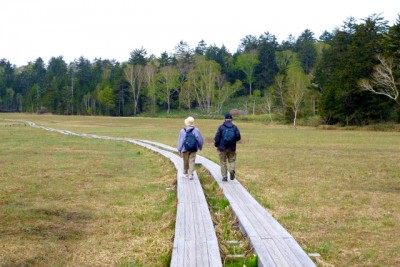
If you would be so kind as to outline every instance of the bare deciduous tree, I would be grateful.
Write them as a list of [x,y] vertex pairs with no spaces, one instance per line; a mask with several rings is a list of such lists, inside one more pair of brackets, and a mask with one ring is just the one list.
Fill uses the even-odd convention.
[[291,108],[294,114],[293,125],[296,129],[296,123],[297,117],[302,105],[305,93],[306,93],[307,87],[309,83],[308,79],[302,68],[301,68],[295,63],[290,67],[288,69],[288,77],[287,87],[288,89],[285,95],[285,105]]
[[377,57],[380,62],[380,65],[375,66],[374,71],[372,75],[372,80],[364,79],[360,80],[359,85],[362,90],[369,91],[375,94],[382,95],[386,96],[393,100],[400,106],[400,100],[399,95],[400,91],[399,82],[395,80],[392,70],[394,68],[392,59],[385,59],[383,56],[379,55]]
[[272,114],[272,108],[274,104],[274,98],[272,93],[270,89],[264,96],[262,100],[262,103],[261,108],[264,113],[269,115],[271,123],[273,123]]
[[208,60],[203,56],[197,56],[197,64],[195,68],[189,71],[188,78],[188,86],[195,92],[196,98],[200,108],[208,113],[210,113],[214,98],[218,79],[219,79],[220,75],[220,68],[219,64],[212,60]]
[[230,84],[227,80],[226,82],[224,75],[220,75],[217,79],[217,89],[215,97],[216,111],[219,115],[222,111],[222,109],[225,102],[228,99],[237,91],[242,87],[242,83],[240,80],[236,80],[234,84]]
[[137,113],[139,100],[141,92],[143,88],[144,77],[143,72],[143,66],[141,65],[135,65],[129,64],[124,68],[124,72],[125,78],[128,82],[130,84],[133,96],[134,106],[134,115],[138,114]]
[[277,74],[279,75],[276,75],[274,80],[273,91],[281,106],[282,112],[284,114],[286,109],[286,105],[284,97],[285,94],[287,89],[286,90],[285,83],[285,75],[281,74]]
[[154,114],[156,111],[157,99],[156,95],[157,90],[156,77],[157,67],[155,64],[151,63],[147,63],[145,67],[144,68],[144,73],[147,91],[147,95],[151,101],[151,112]]
[[180,81],[180,75],[181,75],[179,71],[176,67],[170,66],[166,66],[161,68],[160,72],[161,78],[161,84],[162,84],[161,88],[164,98],[162,98],[166,101],[167,105],[167,113],[170,113],[170,102],[172,93],[177,92],[179,91]]
[[251,97],[252,93],[252,84],[255,80],[254,74],[255,70],[257,64],[259,64],[258,54],[256,50],[251,50],[251,51],[239,55],[237,59],[236,66],[236,68],[240,70],[245,74],[246,78],[246,82],[250,83],[249,84],[249,94]]
[[190,111],[192,107],[192,103],[196,98],[195,91],[194,93],[193,89],[190,85],[190,81],[186,81],[181,88],[179,96],[181,106],[189,109]]

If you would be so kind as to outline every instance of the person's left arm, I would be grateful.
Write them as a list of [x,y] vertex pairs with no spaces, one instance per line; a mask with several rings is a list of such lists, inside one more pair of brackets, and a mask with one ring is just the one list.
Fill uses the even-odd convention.
[[179,135],[177,149],[179,153],[181,153],[183,149],[183,145],[185,134],[186,134],[184,130],[182,128]]

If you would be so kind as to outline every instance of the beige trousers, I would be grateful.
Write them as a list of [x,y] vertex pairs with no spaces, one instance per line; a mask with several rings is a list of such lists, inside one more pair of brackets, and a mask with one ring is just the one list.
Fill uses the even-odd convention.
[[236,152],[235,152],[228,150],[224,150],[226,151],[219,152],[220,163],[222,178],[227,177],[227,162],[229,162],[230,167],[230,171],[234,171],[235,170]]
[[183,161],[183,166],[184,166],[183,170],[183,174],[186,174],[193,175],[193,174],[195,167],[195,163],[196,153],[198,152],[193,152],[187,151],[182,153]]

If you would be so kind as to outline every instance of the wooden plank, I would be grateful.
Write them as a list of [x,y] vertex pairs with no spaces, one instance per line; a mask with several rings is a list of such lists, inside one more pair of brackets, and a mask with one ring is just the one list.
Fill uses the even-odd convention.
[[186,240],[185,243],[185,256],[184,265],[181,266],[196,266],[196,250],[195,241],[193,240]]
[[190,202],[187,202],[185,206],[184,213],[185,221],[184,226],[185,232],[184,237],[185,235],[185,241],[190,241],[195,240],[195,234],[194,223],[192,206]]
[[255,253],[258,257],[258,266],[272,267],[276,267],[277,266],[274,261],[272,257],[269,253],[267,249],[261,239],[257,236],[250,238],[250,241],[255,251]]
[[176,257],[176,260],[172,261],[171,262],[171,267],[173,262],[177,266],[184,266],[185,260],[185,242],[184,238],[177,238],[176,241],[176,247],[173,251],[173,253],[172,258]]
[[[273,240],[275,244],[278,248],[281,253],[288,263],[290,263],[290,266],[297,267],[303,267],[303,265],[299,259],[296,254],[295,255],[290,247],[290,244],[286,243],[284,239],[280,238],[274,238]],[[288,238],[292,240],[294,239],[292,238]]]
[[202,189],[198,187],[195,180],[194,179],[192,180],[186,179],[188,188],[189,196],[191,204],[192,203],[199,203],[198,195],[198,191]]
[[[232,188],[230,188],[231,192],[230,193],[234,199],[233,204],[234,205],[238,205],[243,213],[238,215],[243,216],[245,216],[256,232],[258,234],[254,234],[260,236],[260,238],[271,238],[271,236],[269,232],[265,229],[263,225],[263,221],[260,221],[258,217],[252,212],[252,206],[245,203],[241,200],[239,195],[237,191],[236,191]],[[239,222],[242,219],[238,216]],[[234,207],[233,205],[232,208]]]
[[184,203],[185,195],[184,185],[183,183],[182,172],[178,172],[177,179],[177,193],[178,203]]
[[211,266],[209,265],[208,256],[208,251],[207,242],[205,241],[201,241],[196,239],[196,265],[194,266]]
[[193,181],[196,185],[197,190],[196,192],[197,196],[196,196],[199,203],[203,203],[207,205],[207,201],[203,190],[199,179],[197,173],[195,173],[195,177]]
[[185,178],[182,178],[183,189],[182,189],[184,193],[183,192],[184,196],[184,199],[182,201],[188,204],[192,202],[191,194],[190,189],[189,180]]
[[199,203],[191,203],[193,212],[194,220],[195,239],[197,243],[201,242],[205,242],[207,240],[206,236],[206,232],[205,229],[201,212],[201,208]]
[[244,230],[244,232],[247,236],[251,237],[254,236],[258,236],[258,234],[254,227],[247,216],[245,214],[241,207],[236,204],[234,205],[236,206],[232,206],[232,209],[234,212],[239,221],[240,225]]
[[257,221],[257,225],[263,229],[267,235],[263,236],[260,234],[261,239],[262,238],[281,238],[282,235],[286,236],[286,230],[283,234],[280,230],[275,229],[273,225],[264,220],[264,217],[259,212],[263,212],[251,205],[245,205],[248,207],[248,211],[252,214],[254,215],[254,219]]
[[268,227],[273,229],[273,233],[271,230],[271,234],[278,234],[280,237],[285,238],[290,238],[292,237],[282,225],[262,206],[255,200],[241,184],[237,184],[237,191],[241,196],[241,198],[246,205],[252,205],[251,211],[252,210],[257,213],[257,216],[261,217],[264,219],[259,218],[259,220],[262,220],[268,223]]
[[171,260],[170,265],[171,267],[175,267],[179,266],[178,263],[178,253],[177,249],[178,251],[177,245],[175,245],[178,242],[177,239],[174,239],[174,246],[173,247]]
[[205,232],[205,237],[207,241],[217,241],[217,238],[212,220],[208,207],[205,203],[203,203],[199,206],[200,208],[200,212],[204,226]]
[[222,267],[221,257],[220,254],[219,250],[218,241],[217,240],[213,241],[209,240],[208,242],[207,240],[208,254],[208,259],[209,265],[207,266],[216,267]]
[[263,242],[269,254],[273,260],[276,265],[280,267],[290,267],[290,264],[281,252],[279,248],[276,245],[273,239],[262,239],[262,244]]
[[184,258],[185,240],[184,236],[185,232],[184,225],[184,208],[185,204],[183,203],[178,203],[177,207],[177,211],[175,228],[175,232],[173,249],[172,253],[171,266],[183,266],[184,262]]
[[300,246],[296,241],[295,239],[291,238],[289,239],[283,239],[287,244],[293,253],[302,264],[305,267],[315,267],[316,265],[311,259]]

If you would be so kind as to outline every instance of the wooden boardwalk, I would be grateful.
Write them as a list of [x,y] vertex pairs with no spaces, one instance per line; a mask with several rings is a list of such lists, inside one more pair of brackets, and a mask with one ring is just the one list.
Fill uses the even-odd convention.
[[178,199],[174,240],[171,264],[170,266],[222,266],[222,263],[217,238],[208,207],[197,173],[194,173],[194,180],[183,178],[183,160],[175,154],[165,150],[155,147],[148,143],[142,142],[138,140],[128,140],[126,141],[143,146],[156,152],[170,159],[174,164],[177,170],[177,195]]
[[[286,266],[290,267],[295,266],[303,267],[316,265],[304,251],[296,241],[273,217],[270,213],[255,200],[241,184],[237,179],[226,182],[222,182],[222,177],[219,165],[197,154],[196,163],[201,164],[206,168],[217,182],[222,190],[225,196],[229,201],[233,211],[239,220],[241,230],[249,239],[258,257],[258,261],[259,266],[278,266],[276,267]],[[147,142],[175,152],[175,148],[161,144],[147,141]]]
[[[196,173],[194,180],[183,179],[183,172],[182,159],[175,153],[177,149],[163,144],[150,141],[82,134],[77,134],[69,131],[52,129],[27,122],[31,126],[70,135],[120,141],[125,141],[148,148],[170,159],[174,164],[177,171],[177,188],[178,200],[174,242],[171,266],[222,266],[217,239],[207,204]],[[237,179],[223,183],[219,165],[197,154],[196,163],[204,166],[218,183],[239,221],[241,230],[249,239],[258,257],[259,266],[287,266],[316,267],[314,263],[289,233],[273,218],[271,214],[255,200],[241,184]]]

